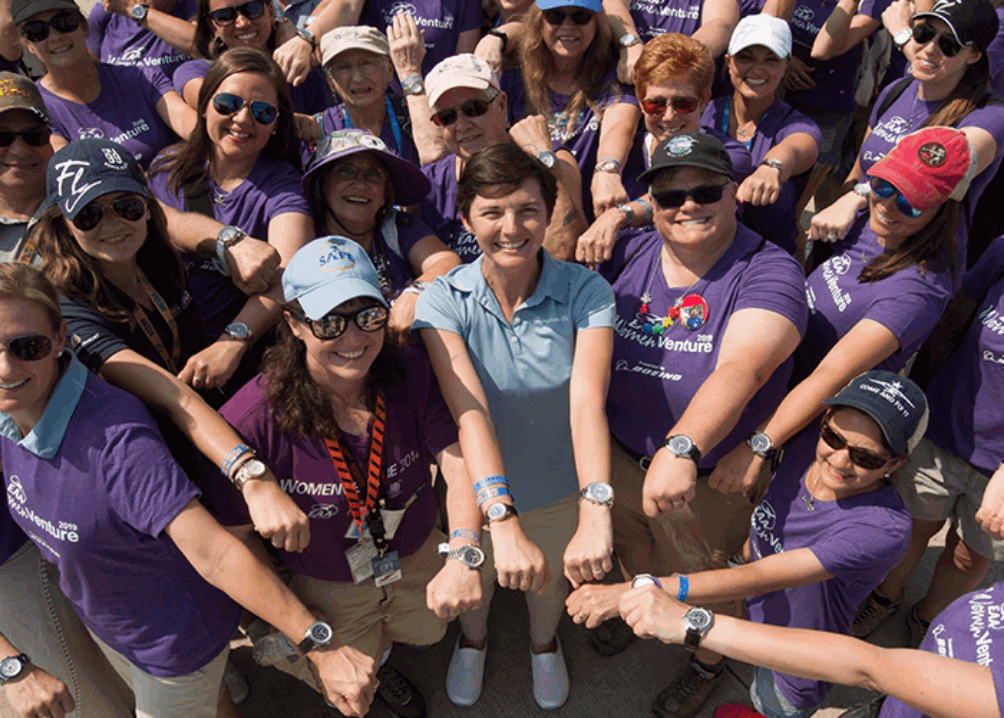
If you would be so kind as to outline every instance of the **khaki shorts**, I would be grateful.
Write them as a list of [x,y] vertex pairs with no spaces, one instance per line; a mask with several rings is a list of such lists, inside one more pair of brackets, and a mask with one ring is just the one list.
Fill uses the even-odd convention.
[[981,528],[975,517],[983,498],[983,494],[989,479],[965,461],[943,450],[925,437],[912,452],[908,464],[894,474],[893,481],[914,518],[923,521],[940,522],[951,518],[958,536],[971,549],[983,556],[997,561],[1004,560],[1004,541],[996,540]]

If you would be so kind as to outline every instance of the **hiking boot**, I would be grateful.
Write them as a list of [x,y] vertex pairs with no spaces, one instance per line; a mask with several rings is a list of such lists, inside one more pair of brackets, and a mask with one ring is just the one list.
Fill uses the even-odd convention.
[[909,645],[914,648],[918,648],[923,641],[930,626],[931,622],[920,617],[919,612],[920,606],[922,602],[918,602],[911,609],[907,617],[907,626],[909,630],[910,641]]
[[668,686],[656,697],[651,706],[653,714],[659,718],[693,718],[703,705],[715,690],[720,679],[724,672],[724,666],[720,666],[717,672],[707,670],[691,660],[690,671]]
[[626,649],[637,638],[633,631],[618,615],[604,622],[594,629],[589,631],[589,642],[592,649],[601,656],[608,657],[618,654]]
[[376,672],[379,683],[375,696],[398,718],[426,718],[426,709],[424,699],[417,686],[401,674],[387,662]]
[[230,694],[231,699],[235,705],[239,705],[246,701],[250,693],[250,687],[246,680],[228,660],[224,672],[224,682]]
[[[869,635],[881,624],[900,607],[902,599],[898,598],[893,601],[889,599],[877,598],[877,593],[873,590],[858,607],[851,623],[851,633],[858,638],[864,638]],[[890,601],[887,605],[883,605],[882,601]]]

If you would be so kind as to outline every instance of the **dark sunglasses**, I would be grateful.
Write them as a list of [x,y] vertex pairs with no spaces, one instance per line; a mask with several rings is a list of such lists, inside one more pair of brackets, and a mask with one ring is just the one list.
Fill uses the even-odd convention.
[[847,448],[850,462],[860,468],[867,470],[877,470],[886,465],[892,459],[878,456],[866,450],[848,445],[847,441],[830,427],[828,422],[824,421],[821,425],[820,435],[825,444],[836,451]]
[[348,181],[355,180],[361,174],[365,181],[371,184],[381,184],[385,182],[387,178],[386,174],[379,169],[373,167],[363,170],[361,170],[350,163],[342,163],[337,165],[331,170],[332,176],[341,181]]
[[895,196],[895,204],[900,213],[909,218],[915,219],[922,215],[924,210],[915,208],[892,183],[884,179],[873,176],[870,180],[870,185],[871,191],[876,198],[884,200]]
[[650,115],[661,116],[665,113],[667,106],[671,105],[675,113],[680,114],[688,114],[693,112],[699,107],[699,99],[687,97],[685,98],[676,98],[669,100],[662,98],[651,100],[642,100],[641,104],[645,113]]
[[14,358],[21,361],[38,361],[48,356],[52,349],[52,343],[57,337],[50,337],[40,334],[29,334],[12,338],[6,342],[0,342]]
[[249,20],[255,20],[261,17],[265,11],[265,5],[263,0],[249,0],[249,2],[236,6],[228,7],[209,12],[209,16],[212,21],[219,26],[225,26],[234,23],[239,13]]
[[0,147],[6,148],[11,146],[17,137],[21,137],[28,146],[35,147],[39,147],[48,143],[51,135],[50,128],[43,127],[38,129],[25,131],[0,131]]
[[318,320],[311,320],[302,314],[292,313],[297,319],[309,325],[314,336],[318,339],[327,341],[336,339],[345,332],[350,318],[362,332],[371,332],[378,331],[387,325],[389,317],[389,310],[383,306],[370,306],[349,314],[330,313]]
[[962,50],[962,46],[953,36],[944,34],[939,35],[935,26],[930,23],[920,23],[912,28],[912,36],[915,42],[919,45],[925,45],[937,38],[940,50],[944,56],[950,58],[955,56]]
[[555,8],[543,12],[543,17],[548,24],[554,26],[559,26],[563,24],[566,18],[570,18],[575,25],[581,26],[585,26],[592,20],[594,13],[590,11],[581,9],[567,10],[563,10],[559,8]]
[[675,209],[681,207],[689,196],[696,204],[704,205],[716,202],[722,198],[724,191],[728,184],[714,185],[701,186],[687,190],[672,190],[652,191],[651,194],[659,206],[664,209]]
[[24,23],[21,27],[21,35],[30,42],[36,43],[44,41],[49,35],[50,27],[60,33],[65,35],[78,29],[80,21],[79,16],[75,13],[64,11],[56,14],[47,21],[43,20],[32,20]]
[[[239,112],[245,104],[245,100],[239,96],[228,92],[222,92],[215,95],[213,99],[213,107],[218,114],[225,116],[231,116]],[[269,103],[260,100],[250,101],[250,112],[256,122],[265,126],[275,122],[278,112],[277,108]]]
[[90,231],[98,226],[104,216],[106,207],[110,207],[118,216],[128,221],[136,221],[142,218],[147,206],[141,198],[133,197],[124,197],[105,205],[93,203],[86,205],[71,221],[79,231]]
[[452,125],[457,119],[459,111],[469,118],[473,118],[482,116],[487,113],[492,103],[497,97],[499,93],[496,91],[486,99],[472,99],[463,103],[457,108],[451,108],[434,113],[431,117],[431,121],[439,127],[444,127]]

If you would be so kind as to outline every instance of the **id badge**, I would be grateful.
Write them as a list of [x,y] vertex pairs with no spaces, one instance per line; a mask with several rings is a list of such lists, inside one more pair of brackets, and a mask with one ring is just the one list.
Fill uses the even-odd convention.
[[402,578],[399,555],[397,550],[386,552],[382,557],[378,555],[372,559],[372,566],[371,570],[376,586],[380,587],[397,581]]
[[359,543],[346,551],[345,555],[350,567],[354,582],[358,584],[374,575],[374,560],[380,558],[377,550],[372,540],[367,540]]
[[345,534],[345,538],[359,541],[370,540],[371,536],[369,528],[365,521],[363,522],[362,529],[360,529],[359,523],[354,520],[351,521]]

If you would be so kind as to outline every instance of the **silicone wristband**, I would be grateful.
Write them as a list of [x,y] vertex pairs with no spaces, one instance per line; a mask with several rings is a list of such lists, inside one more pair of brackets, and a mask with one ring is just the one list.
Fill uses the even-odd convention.
[[652,205],[643,198],[640,197],[634,200],[643,206],[647,223],[651,223],[653,219],[653,209]]
[[689,579],[687,575],[680,574],[678,577],[679,586],[677,596],[677,600],[682,603],[686,601],[689,593]]
[[479,533],[471,529],[465,528],[459,528],[453,530],[450,535],[450,539],[457,538],[468,538],[480,546],[481,538]]
[[506,496],[511,497],[514,502],[514,497],[508,488],[502,487],[496,488],[488,488],[476,496],[479,510],[483,504],[491,499]]
[[493,475],[481,479],[473,484],[473,490],[476,495],[489,486],[498,485],[503,485],[508,486],[508,481],[503,475]]
[[242,444],[238,444],[227,454],[220,467],[221,471],[225,477],[229,478],[231,470],[235,461],[245,453],[253,451],[249,446]]

